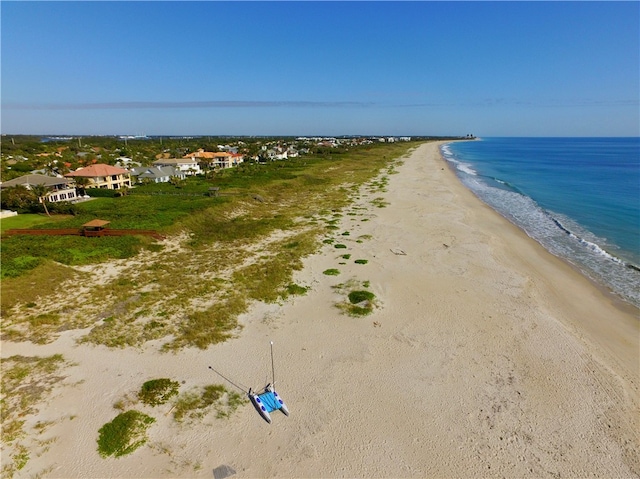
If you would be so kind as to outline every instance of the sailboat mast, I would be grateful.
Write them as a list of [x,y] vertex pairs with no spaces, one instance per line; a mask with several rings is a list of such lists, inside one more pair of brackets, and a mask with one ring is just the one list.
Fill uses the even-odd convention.
[[275,371],[274,367],[273,348],[273,341],[270,342],[271,352],[272,371],[272,385],[276,386],[275,385]]

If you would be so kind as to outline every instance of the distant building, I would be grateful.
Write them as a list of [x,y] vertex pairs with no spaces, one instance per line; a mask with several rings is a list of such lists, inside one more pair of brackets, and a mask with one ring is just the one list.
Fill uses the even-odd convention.
[[190,158],[175,158],[159,159],[153,162],[153,166],[167,167],[172,167],[177,169],[189,176],[199,174],[201,173],[201,169],[199,163],[194,158],[188,157]]
[[244,161],[244,158],[242,154],[236,153],[229,151],[211,152],[207,152],[201,149],[196,152],[190,153],[185,156],[185,158],[191,158],[203,163],[207,163],[211,167],[215,167],[223,169],[236,166]]
[[139,183],[146,180],[156,183],[165,183],[170,181],[171,177],[175,177],[181,179],[185,179],[186,174],[178,169],[168,166],[149,166],[147,167],[136,167],[131,170],[131,174],[137,178]]
[[0,189],[4,189],[21,185],[30,190],[32,186],[39,185],[45,185],[49,190],[46,197],[47,201],[51,202],[74,201],[77,197],[76,189],[73,185],[73,181],[69,179],[57,177],[53,177],[39,174],[29,174],[4,182],[0,185]]
[[66,174],[65,177],[77,178],[81,177],[86,178],[90,181],[86,188],[98,188],[115,190],[127,187],[131,187],[131,178],[128,170],[104,164],[95,164]]

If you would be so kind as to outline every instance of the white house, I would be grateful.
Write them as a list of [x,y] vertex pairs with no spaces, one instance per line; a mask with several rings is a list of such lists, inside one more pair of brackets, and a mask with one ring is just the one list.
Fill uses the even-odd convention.
[[46,197],[46,201],[53,202],[72,201],[77,199],[76,189],[73,185],[73,180],[58,177],[54,177],[38,174],[30,174],[9,180],[0,184],[0,188],[4,189],[21,185],[30,190],[32,186],[39,185],[45,185],[49,191]]
[[194,175],[203,173],[202,172],[198,163],[198,161],[194,158],[191,157],[187,158],[179,158],[159,159],[153,162],[153,166],[166,167],[172,167],[184,173],[188,176]]
[[171,177],[176,177],[180,179],[185,179],[186,173],[173,167],[165,166],[149,166],[145,167],[136,167],[131,170],[131,174],[137,177],[139,183],[140,182],[145,179],[157,183],[165,183],[170,181]]

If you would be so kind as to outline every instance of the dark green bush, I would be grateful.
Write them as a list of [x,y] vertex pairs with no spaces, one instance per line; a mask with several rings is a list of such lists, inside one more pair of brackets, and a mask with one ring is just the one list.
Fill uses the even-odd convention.
[[374,299],[375,295],[368,291],[358,290],[360,291],[354,291],[350,292],[348,296],[350,303],[355,304],[360,303],[364,301],[370,301]]

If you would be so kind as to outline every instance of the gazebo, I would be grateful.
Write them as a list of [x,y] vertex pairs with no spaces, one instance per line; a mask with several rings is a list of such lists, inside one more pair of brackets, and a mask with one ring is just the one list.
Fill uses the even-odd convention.
[[94,219],[82,225],[82,235],[88,237],[98,237],[103,235],[103,231],[107,228],[110,223],[109,221],[97,219]]

